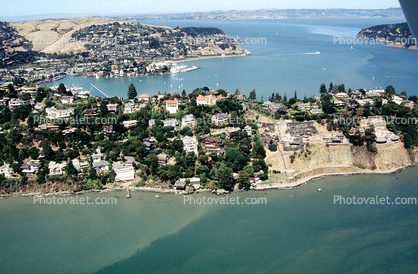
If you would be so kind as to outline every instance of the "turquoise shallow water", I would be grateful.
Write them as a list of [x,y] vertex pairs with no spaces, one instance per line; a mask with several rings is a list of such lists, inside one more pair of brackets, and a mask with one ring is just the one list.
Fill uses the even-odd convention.
[[[266,43],[241,45],[246,49],[251,51],[251,57],[221,58],[193,61],[188,63],[198,65],[201,69],[182,74],[158,76],[114,78],[94,78],[68,77],[52,84],[57,86],[60,81],[69,86],[83,86],[86,90],[91,90],[91,82],[110,96],[126,96],[128,84],[134,83],[139,93],[146,93],[154,95],[158,92],[180,92],[184,89],[189,92],[198,87],[208,86],[212,89],[223,88],[234,92],[238,87],[242,94],[248,95],[253,88],[257,90],[258,100],[263,96],[265,101],[274,92],[287,93],[288,99],[297,89],[300,99],[305,95],[310,96],[314,93],[318,94],[319,87],[322,82],[339,84],[344,83],[347,89],[385,87],[390,84],[394,86],[398,92],[406,91],[410,94],[418,95],[416,85],[418,78],[417,74],[418,52],[410,50],[389,48],[381,45],[352,45],[334,43],[334,35],[344,38],[353,37],[363,28],[381,24],[402,22],[406,19],[326,19],[251,20],[224,21],[210,20],[183,20],[149,21],[141,22],[156,25],[167,25],[171,27],[202,26],[211,26],[220,28],[230,37],[265,39]],[[101,96],[96,90],[93,95]],[[311,54],[319,51],[321,54]]]
[[[272,190],[264,192],[251,191],[232,195],[241,199],[262,197],[267,199],[267,205],[192,205],[183,203],[184,197],[170,194],[160,195],[163,199],[155,199],[153,193],[132,192],[132,199],[124,199],[124,192],[117,192],[98,194],[84,194],[93,197],[117,197],[117,205],[33,205],[33,198],[15,198],[0,200],[0,230],[2,234],[0,241],[1,273],[167,273],[399,273],[416,273],[418,269],[418,205],[337,205],[333,203],[334,195],[365,197],[390,197],[392,201],[397,197],[418,197],[417,168],[412,168],[397,174],[342,177],[330,177],[314,181],[307,185],[293,190]],[[217,197],[204,192],[193,197]]]

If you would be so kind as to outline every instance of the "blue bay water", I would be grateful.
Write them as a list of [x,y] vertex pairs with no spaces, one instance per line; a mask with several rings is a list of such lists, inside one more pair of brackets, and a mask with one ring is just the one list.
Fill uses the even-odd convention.
[[[268,204],[252,205],[191,205],[183,202],[184,197],[172,194],[160,195],[162,199],[155,199],[152,193],[132,192],[132,199],[124,199],[124,191],[98,194],[83,194],[96,198],[117,197],[117,205],[34,205],[32,198],[12,198],[0,200],[0,229],[3,235],[0,239],[1,273],[208,273],[417,273],[418,267],[418,205],[352,205],[334,204],[334,195],[345,197],[390,197],[392,202],[397,197],[418,197],[417,168],[410,168],[400,173],[389,175],[366,175],[346,177],[330,177],[314,181],[298,189],[288,190],[253,191],[234,194],[230,197],[240,197],[241,202],[247,198],[266,198]],[[217,197],[207,192],[192,197]],[[319,187],[323,192],[316,192]]]
[[[0,259],[0,273],[250,273],[416,273],[418,269],[418,205],[333,205],[333,195],[351,196],[418,197],[417,167],[395,174],[324,178],[294,190],[238,193],[231,195],[242,199],[263,197],[267,198],[267,205],[184,205],[182,195],[160,195],[163,199],[155,199],[152,193],[133,192],[131,199],[124,199],[124,192],[85,194],[95,198],[117,197],[117,205],[70,206],[66,205],[33,205],[33,198],[20,197],[0,200]],[[385,87],[390,83],[399,91],[406,90],[409,95],[416,94],[418,52],[375,45],[333,45],[333,36],[352,37],[362,28],[379,24],[401,22],[405,20],[381,19],[329,20],[162,21],[150,21],[144,23],[178,26],[213,26],[221,28],[231,37],[267,37],[267,45],[243,45],[253,54],[249,57],[221,58],[192,61],[202,69],[183,74],[109,79],[88,79],[80,77],[67,77],[60,81],[69,86],[80,85],[88,90],[91,82],[111,96],[125,96],[130,81],[135,84],[139,93],[178,92],[184,88],[188,92],[197,87],[226,88],[233,91],[238,87],[244,95],[255,88],[259,97],[267,98],[273,92],[292,94],[297,88],[299,96],[317,94],[321,82],[344,83],[347,88],[360,88]],[[216,197],[206,193],[192,197]],[[322,54],[309,54],[318,51]]]
[[[242,93],[248,95],[253,88],[257,91],[258,98],[267,99],[273,92],[292,96],[296,89],[299,97],[317,95],[321,83],[345,84],[347,89],[385,87],[391,83],[398,92],[405,91],[410,95],[418,95],[416,87],[418,77],[417,73],[418,51],[390,48],[380,45],[353,45],[334,43],[335,36],[345,38],[352,38],[363,28],[379,24],[403,22],[404,18],[399,19],[308,19],[266,20],[239,20],[235,21],[199,20],[140,21],[142,23],[174,27],[199,26],[211,26],[220,28],[230,37],[244,39],[248,38],[265,39],[266,43],[241,45],[251,52],[251,56],[227,58],[219,58],[189,61],[188,64],[198,65],[201,69],[185,73],[173,75],[94,79],[96,78],[69,77],[49,85],[57,85],[62,82],[69,86],[82,86],[88,90],[92,90],[90,83],[94,84],[110,96],[126,96],[129,83],[134,83],[139,93],[146,93],[154,95],[158,92],[180,92],[184,89],[189,92],[198,87],[208,86],[212,89],[223,88],[232,91],[238,88]],[[93,95],[101,96],[96,90]]]

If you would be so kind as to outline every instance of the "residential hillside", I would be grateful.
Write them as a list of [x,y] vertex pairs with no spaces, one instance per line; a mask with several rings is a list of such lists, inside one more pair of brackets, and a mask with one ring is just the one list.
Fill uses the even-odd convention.
[[379,25],[364,29],[363,29],[358,33],[357,37],[363,39],[381,39],[386,41],[387,46],[394,47],[399,47],[413,49],[417,50],[416,40],[414,39],[407,23],[401,23],[397,24],[393,24]]
[[10,24],[18,33],[20,35],[26,38],[33,46],[32,50],[48,53],[53,53],[57,52],[67,53],[73,51],[85,51],[82,46],[85,44],[80,45],[76,43],[67,43],[67,40],[71,39],[71,35],[78,30],[94,25],[99,25],[112,23],[116,21],[107,21],[97,18],[78,18],[76,19],[52,20],[34,21],[11,23]]

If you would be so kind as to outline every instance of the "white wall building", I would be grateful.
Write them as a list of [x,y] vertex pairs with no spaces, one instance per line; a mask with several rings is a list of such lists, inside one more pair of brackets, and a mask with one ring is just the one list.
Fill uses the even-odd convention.
[[198,143],[195,137],[186,136],[182,138],[183,144],[184,145],[183,149],[187,152],[193,152],[197,154],[198,150]]

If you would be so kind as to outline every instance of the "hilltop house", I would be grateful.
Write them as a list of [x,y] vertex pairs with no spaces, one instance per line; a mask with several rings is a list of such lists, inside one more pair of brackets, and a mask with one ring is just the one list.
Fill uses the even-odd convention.
[[196,99],[196,104],[199,105],[206,105],[216,103],[217,99],[217,97],[213,95],[209,95],[203,96],[204,95],[199,95]]
[[185,136],[182,139],[184,147],[183,146],[184,151],[189,152],[194,152],[196,155],[198,151],[198,143],[195,137]]
[[218,137],[210,137],[207,135],[203,136],[201,136],[201,140],[204,145],[205,151],[205,153],[210,153],[215,152],[219,155],[220,154],[224,154],[224,149],[222,148],[224,144],[224,140],[222,138]]
[[140,100],[149,101],[150,99],[150,95],[146,94],[140,94],[142,95],[138,95],[138,99]]
[[167,100],[166,103],[166,109],[170,114],[174,114],[177,113],[177,112],[179,108],[179,103],[177,98],[173,99],[175,100]]
[[169,156],[169,155],[163,152],[157,155],[158,161],[159,164],[163,164],[163,165],[167,164],[170,157]]
[[188,127],[193,128],[195,125],[194,117],[193,114],[187,114],[189,115],[185,115],[182,119],[182,124],[181,122],[182,127],[190,126]]
[[213,115],[212,118],[212,123],[216,124],[214,125],[219,125],[226,124],[228,119],[228,114],[224,113],[218,113],[220,114]]
[[163,121],[164,125],[164,127],[169,126],[174,127],[174,129],[177,125],[178,127],[178,123],[176,119],[174,118],[172,119],[168,119]]
[[337,107],[341,107],[345,106],[345,103],[343,101],[336,99],[335,99],[332,101],[335,106]]
[[323,112],[322,109],[317,108],[313,108],[315,109],[310,110],[310,113],[313,115],[317,115],[322,113]]
[[43,103],[36,103],[34,107],[35,110],[42,112],[44,110],[45,106]]
[[132,127],[136,125],[138,121],[136,120],[127,120],[129,121],[124,121],[122,122],[125,127],[128,128]]
[[19,98],[11,98],[9,102],[9,109],[11,109],[12,110],[21,106],[24,105],[25,101],[24,101]]
[[335,95],[336,98],[348,99],[349,97],[350,96],[346,93],[344,92],[340,92],[336,94]]
[[95,170],[97,172],[101,172],[107,170],[108,170],[108,165],[109,165],[107,161],[102,160],[103,156],[102,154],[92,154],[91,156],[92,162],[92,166]]
[[72,104],[74,101],[74,97],[72,96],[64,96],[60,97],[60,102],[64,104]]
[[114,133],[113,126],[111,125],[109,126],[103,126],[103,131],[106,136],[109,136],[113,134]]
[[4,163],[4,165],[0,167],[0,175],[1,175],[7,178],[10,178],[14,176],[14,171],[12,167],[10,167],[10,165],[6,163]]
[[84,156],[85,157],[80,157],[80,159],[73,159],[72,162],[73,165],[79,172],[82,171],[88,170],[90,166],[88,159],[88,157]]
[[66,162],[60,162],[50,161],[48,167],[49,171],[49,175],[51,176],[58,175],[63,175],[65,171],[66,167]]
[[85,117],[96,116],[98,112],[98,109],[96,108],[92,108],[94,109],[88,109],[83,111],[84,118]]
[[106,106],[108,111],[111,112],[117,113],[118,111],[118,104],[107,104]]
[[59,109],[59,110],[54,107],[50,107],[52,108],[46,108],[45,110],[47,114],[46,118],[51,119],[56,119],[68,117],[74,114],[74,110],[73,108],[63,109]]
[[39,170],[42,166],[42,163],[38,161],[32,160],[29,161],[21,166],[22,172],[26,174],[30,174],[32,175],[39,171]]
[[149,151],[148,152],[154,149],[154,145],[156,141],[157,140],[153,137],[149,138],[144,138],[142,141],[146,147],[145,146],[145,151]]
[[226,135],[230,138],[232,138],[238,135],[241,131],[242,130],[238,127],[231,127],[233,128],[228,128],[226,131]]
[[131,113],[135,111],[139,110],[139,106],[134,104],[135,103],[129,102],[124,105],[124,112],[122,113],[126,114]]
[[249,137],[250,136],[252,135],[252,129],[250,125],[246,125],[243,129],[243,131],[245,131]]

